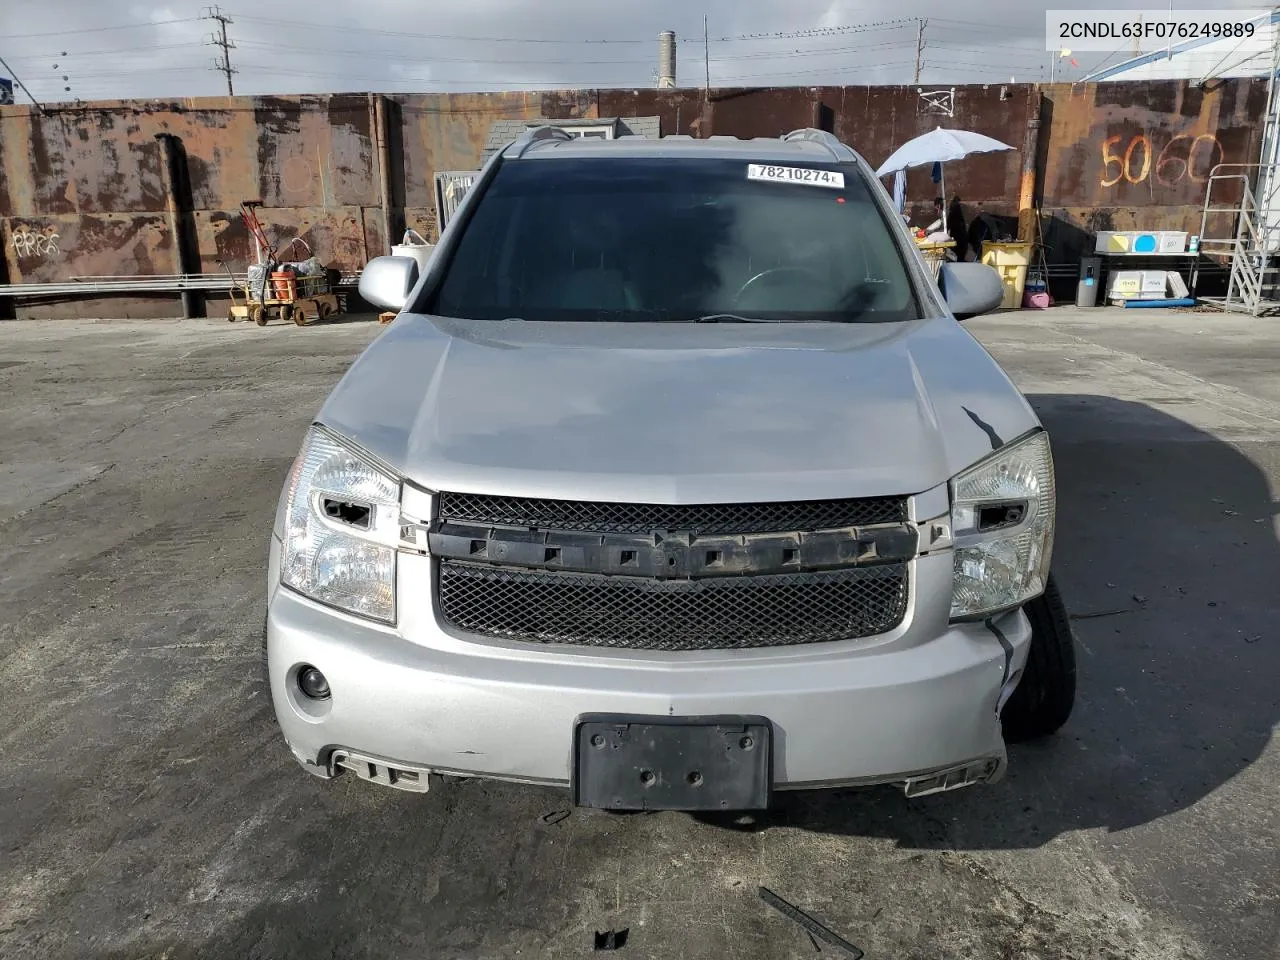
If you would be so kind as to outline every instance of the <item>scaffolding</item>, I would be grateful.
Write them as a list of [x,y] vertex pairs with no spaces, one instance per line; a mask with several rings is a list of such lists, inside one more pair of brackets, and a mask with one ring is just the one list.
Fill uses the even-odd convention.
[[[1280,30],[1273,28],[1267,100],[1259,162],[1251,164],[1219,164],[1212,169],[1208,178],[1200,228],[1199,253],[1223,259],[1229,273],[1226,297],[1200,298],[1202,302],[1230,311],[1259,316],[1280,313],[1280,92],[1277,81],[1280,70]],[[1199,271],[1193,268],[1192,285],[1193,292]],[[1224,194],[1240,198],[1223,201]]]

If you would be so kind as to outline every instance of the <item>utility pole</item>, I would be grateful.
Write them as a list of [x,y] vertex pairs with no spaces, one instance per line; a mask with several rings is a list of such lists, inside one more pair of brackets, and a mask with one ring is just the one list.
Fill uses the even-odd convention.
[[29,97],[39,113],[44,114],[43,105],[36,99],[4,60],[0,57],[0,65],[19,88]]
[[925,44],[924,39],[924,31],[927,24],[927,19],[917,18],[917,35],[916,54],[914,76],[913,83],[919,83],[922,67],[922,58]]
[[709,60],[709,36],[708,17],[704,12],[704,53],[705,75],[705,92],[709,96],[710,79]]
[[213,68],[219,72],[224,73],[227,82],[228,96],[234,96],[232,77],[237,71],[231,67],[229,51],[235,47],[235,43],[227,39],[227,25],[235,22],[221,12],[220,6],[206,7],[201,19],[218,21],[220,34],[212,34],[207,42],[213,45],[221,47],[222,55],[220,59],[215,59]]

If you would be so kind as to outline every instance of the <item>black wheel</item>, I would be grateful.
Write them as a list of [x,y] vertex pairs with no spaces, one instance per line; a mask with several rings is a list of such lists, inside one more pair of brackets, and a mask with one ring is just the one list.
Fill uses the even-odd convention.
[[300,315],[300,311],[296,310],[295,305],[286,303],[279,306],[279,311],[280,319],[284,322],[294,321],[296,316]]
[[230,322],[235,322],[236,318],[235,314],[229,311],[227,315],[227,320]]
[[250,308],[249,318],[256,324],[260,326],[265,326],[267,322],[267,314],[265,308],[261,305],[256,305]]
[[1005,740],[1016,743],[1053,734],[1065,724],[1072,712],[1076,689],[1076,662],[1073,636],[1067,611],[1054,577],[1050,574],[1044,594],[1024,606],[1032,628],[1032,637],[1023,676],[1004,707],[1001,718]]

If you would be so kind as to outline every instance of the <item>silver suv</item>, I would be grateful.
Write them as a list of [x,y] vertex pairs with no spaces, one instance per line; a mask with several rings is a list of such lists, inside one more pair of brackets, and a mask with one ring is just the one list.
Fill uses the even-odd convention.
[[1050,574],[1056,495],[1049,442],[1026,400],[957,320],[993,309],[1003,298],[999,276],[979,263],[944,264],[935,279],[865,160],[826,133],[806,129],[775,139],[582,140],[542,127],[489,160],[421,275],[414,259],[375,258],[361,274],[362,297],[400,315],[352,366],[322,407],[283,488],[270,552],[267,634],[270,685],[282,733],[306,770],[327,779],[346,771],[384,785],[425,792],[435,773],[568,786],[576,804],[614,809],[750,810],[768,806],[774,790],[897,782],[912,796],[998,779],[1006,767],[1006,740],[1051,733],[1069,717],[1075,689],[1072,637]]

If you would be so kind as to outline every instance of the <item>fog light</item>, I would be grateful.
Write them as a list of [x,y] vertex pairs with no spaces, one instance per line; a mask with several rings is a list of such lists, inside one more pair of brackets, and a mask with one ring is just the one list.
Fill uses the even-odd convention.
[[315,667],[308,665],[304,665],[298,670],[297,681],[301,692],[311,700],[324,700],[330,698],[330,687],[323,673]]

